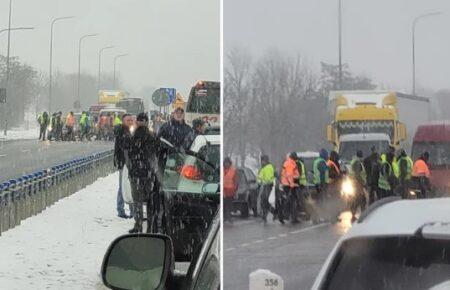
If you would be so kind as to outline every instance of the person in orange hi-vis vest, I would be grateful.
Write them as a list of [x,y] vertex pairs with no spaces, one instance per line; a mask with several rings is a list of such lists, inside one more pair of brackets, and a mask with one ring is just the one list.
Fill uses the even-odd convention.
[[66,120],[67,138],[67,140],[72,141],[74,140],[73,131],[74,126],[75,122],[75,118],[73,113],[72,111],[67,115]]
[[430,179],[430,175],[431,177],[430,171],[428,166],[429,154],[428,152],[424,152],[419,159],[416,160],[413,166],[413,170],[412,174],[413,178],[413,182],[417,185],[420,190],[421,194],[420,192],[422,198],[426,198],[427,196],[427,190],[431,190]]
[[231,213],[233,206],[233,201],[235,197],[238,187],[238,181],[237,170],[232,166],[232,162],[230,158],[226,157],[223,163],[224,171],[223,194],[224,221],[228,221],[232,224]]
[[282,168],[281,175],[281,183],[284,192],[288,194],[289,200],[289,217],[283,217],[281,210],[278,217],[281,223],[284,223],[284,218],[290,219],[292,223],[298,223],[297,214],[298,216],[297,209],[298,200],[297,189],[299,186],[298,182],[296,182],[300,177],[300,176],[296,161],[298,158],[296,152],[291,152],[285,161]]

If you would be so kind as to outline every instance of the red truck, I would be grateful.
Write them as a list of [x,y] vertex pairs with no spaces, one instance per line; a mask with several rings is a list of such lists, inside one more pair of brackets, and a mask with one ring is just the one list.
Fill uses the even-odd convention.
[[431,183],[435,193],[437,196],[450,194],[450,121],[433,121],[419,126],[416,130],[413,141],[412,154],[413,159],[416,160],[422,153],[426,151],[430,153],[429,161],[429,165],[431,173]]

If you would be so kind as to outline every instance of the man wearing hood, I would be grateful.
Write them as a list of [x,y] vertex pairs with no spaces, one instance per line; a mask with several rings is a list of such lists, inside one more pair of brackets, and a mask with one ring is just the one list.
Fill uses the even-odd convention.
[[379,163],[380,158],[378,154],[377,149],[374,145],[371,149],[371,154],[367,157],[364,160],[364,166],[366,173],[367,177],[367,181],[369,200],[369,205],[373,203],[375,200],[375,195],[378,191],[378,185],[380,166],[380,161]]
[[381,163],[378,184],[379,189],[378,194],[379,192],[378,197],[379,198],[389,197],[393,195],[393,189],[395,184],[393,181],[395,177],[393,171],[392,166],[393,154],[390,152],[381,155]]
[[129,233],[135,233],[142,232],[143,214],[143,204],[147,203],[147,218],[148,222],[147,232],[156,232],[157,228],[157,211],[159,199],[158,185],[160,181],[157,179],[158,173],[157,158],[160,146],[158,140],[150,131],[148,127],[148,117],[145,113],[141,113],[137,116],[136,123],[137,127],[130,140],[128,154],[127,166],[129,170],[129,175],[131,187],[134,206],[134,214],[135,224]]

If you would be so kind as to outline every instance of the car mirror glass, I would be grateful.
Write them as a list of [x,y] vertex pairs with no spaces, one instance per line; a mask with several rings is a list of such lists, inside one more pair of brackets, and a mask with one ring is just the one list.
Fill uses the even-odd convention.
[[162,235],[137,234],[122,236],[116,239],[108,249],[103,262],[102,269],[102,276],[104,284],[111,289],[145,289],[154,290],[159,289],[166,279],[171,266],[171,243],[169,238]]
[[212,194],[217,193],[217,192],[219,188],[219,184],[215,183],[205,183],[202,188],[202,193],[208,194]]

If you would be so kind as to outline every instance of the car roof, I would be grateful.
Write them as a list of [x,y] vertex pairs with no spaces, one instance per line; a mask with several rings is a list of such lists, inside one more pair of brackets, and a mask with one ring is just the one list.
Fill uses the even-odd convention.
[[215,145],[219,145],[220,143],[220,135],[198,135],[191,146],[190,150],[197,152],[199,151],[201,147],[205,146],[207,142],[210,142],[210,144]]
[[306,151],[302,152],[297,152],[297,155],[302,158],[315,158],[319,157],[319,152],[309,151]]
[[126,112],[126,110],[121,108],[103,108],[105,109],[101,109],[100,112],[100,113],[105,112]]
[[426,223],[433,222],[450,222],[450,198],[434,198],[432,199],[410,200],[400,200],[387,203],[375,209],[370,213],[359,223],[355,223],[347,234],[343,238],[344,240],[357,237],[372,236],[414,235],[417,230]]
[[439,121],[434,121],[424,124],[420,125],[416,130],[414,137],[414,142],[431,142],[429,141],[438,142],[450,142],[450,121],[446,120],[441,120]]
[[386,134],[380,133],[368,133],[366,134],[351,134],[341,135],[340,140],[341,142],[350,141],[366,141],[383,140],[390,141],[390,137]]

